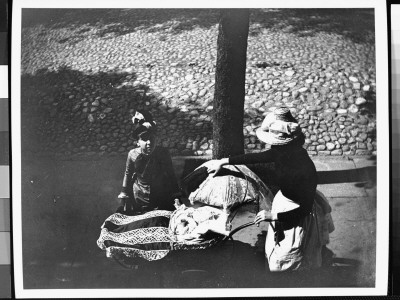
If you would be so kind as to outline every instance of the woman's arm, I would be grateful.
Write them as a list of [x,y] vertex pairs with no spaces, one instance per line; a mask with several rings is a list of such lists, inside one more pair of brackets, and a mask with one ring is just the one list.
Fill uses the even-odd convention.
[[256,153],[249,153],[241,155],[233,156],[229,158],[229,164],[248,164],[261,163],[265,163],[274,162],[276,159],[276,150],[270,149],[272,150],[267,150],[262,152]]
[[222,166],[230,164],[231,165],[246,164],[261,163],[265,163],[272,162],[276,160],[276,150],[268,150],[263,152],[255,153],[249,153],[235,156],[227,158],[223,158],[218,160],[212,160],[203,165],[207,168],[208,173],[213,173],[214,171],[214,176],[219,172]]

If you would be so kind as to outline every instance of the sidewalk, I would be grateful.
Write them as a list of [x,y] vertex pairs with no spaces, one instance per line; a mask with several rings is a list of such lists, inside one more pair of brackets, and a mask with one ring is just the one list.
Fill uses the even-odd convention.
[[[330,237],[331,241],[329,247],[335,254],[339,258],[351,259],[360,264],[355,281],[361,286],[374,284],[375,278],[376,254],[376,206],[377,202],[376,177],[376,161],[372,158],[364,158],[360,157],[349,160],[340,160],[316,159],[315,164],[318,171],[320,182],[324,182],[317,187],[328,199],[332,208],[332,216],[335,226],[335,230]],[[389,205],[389,199],[385,202]]]
[[[158,264],[150,264],[143,269],[135,270],[125,269],[112,260],[107,259],[104,252],[99,249],[96,244],[102,222],[114,211],[117,204],[116,198],[121,185],[126,157],[110,157],[96,160],[30,161],[25,163],[22,178],[23,186],[24,246],[24,283],[27,288],[156,288],[199,287],[209,288],[228,287],[271,287],[270,278],[265,279],[264,260],[264,241],[267,228],[267,222],[259,227],[251,226],[235,234],[235,250],[219,248],[205,252],[185,252],[191,256],[189,267],[176,264],[184,259],[180,257],[173,261],[174,253],[169,254],[166,259]],[[315,282],[294,281],[293,286],[322,286],[341,287],[346,286],[365,287],[374,285],[375,256],[376,238],[376,188],[375,161],[365,157],[359,157],[349,160],[344,158],[319,157],[313,158],[318,171],[320,183],[318,189],[326,195],[333,209],[332,214],[336,229],[331,236],[330,249],[345,263],[319,273]],[[195,262],[210,271],[201,278],[193,278],[200,273],[188,273],[187,269]],[[179,179],[189,161],[180,157],[174,157],[173,162]],[[238,222],[248,222],[254,219],[254,212],[246,212],[234,219]],[[219,267],[214,267],[221,262],[221,257],[228,262]]]

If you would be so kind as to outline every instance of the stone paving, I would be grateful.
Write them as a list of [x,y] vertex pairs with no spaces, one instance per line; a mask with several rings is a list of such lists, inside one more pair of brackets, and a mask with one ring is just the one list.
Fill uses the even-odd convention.
[[[171,150],[172,155],[210,155],[212,151],[212,117],[218,21],[218,11],[203,9],[190,10],[146,9],[128,10],[27,10],[23,16],[22,39],[22,120],[23,150],[46,156],[50,153],[68,157],[81,156],[115,155],[125,153],[136,144],[130,134],[131,128],[130,114],[136,109],[150,109],[160,126],[160,143]],[[254,130],[261,122],[264,115],[278,105],[287,105],[298,119],[306,137],[306,147],[310,155],[337,156],[368,155],[376,153],[376,124],[375,115],[376,97],[374,26],[373,10],[364,9],[350,10],[294,9],[257,9],[251,11],[247,58],[244,130],[246,151],[259,151],[264,147],[255,136]]]

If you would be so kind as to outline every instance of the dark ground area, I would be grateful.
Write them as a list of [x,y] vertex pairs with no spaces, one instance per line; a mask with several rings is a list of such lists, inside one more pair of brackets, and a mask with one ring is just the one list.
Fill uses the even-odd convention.
[[[278,276],[265,271],[264,248],[266,225],[259,228],[253,226],[238,232],[234,237],[234,242],[229,241],[207,250],[180,251],[172,252],[164,259],[156,262],[146,262],[139,265],[138,269],[127,269],[116,262],[105,257],[105,253],[98,248],[96,244],[102,222],[114,211],[117,205],[116,199],[123,175],[124,159],[119,158],[95,160],[55,161],[30,161],[23,165],[23,247],[24,285],[25,289],[54,288],[214,288],[309,287],[365,287],[374,285],[375,237],[375,197],[364,193],[366,184],[371,184],[374,179],[374,167],[335,171],[330,166],[327,171],[320,171],[321,189],[331,202],[336,229],[332,235],[330,246],[337,256],[335,265],[307,274]],[[254,211],[245,211],[236,217],[234,226],[245,223],[254,218]],[[328,165],[346,168],[347,162],[327,161],[316,161],[317,168],[326,170]],[[346,195],[335,195],[335,184],[341,184],[346,191],[346,185],[352,185]],[[178,174],[184,173],[185,165],[184,160],[176,158],[174,164]],[[187,169],[198,163],[193,161],[186,164]],[[357,195],[356,189],[365,196]]]

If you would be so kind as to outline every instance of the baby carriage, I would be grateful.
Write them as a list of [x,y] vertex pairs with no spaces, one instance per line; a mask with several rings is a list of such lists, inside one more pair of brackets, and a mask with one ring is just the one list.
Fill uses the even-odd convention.
[[253,220],[238,224],[232,229],[234,221],[243,209],[256,214],[260,209],[271,210],[273,194],[257,175],[244,165],[235,166],[225,166],[216,177],[207,174],[205,169],[202,165],[182,180],[182,189],[188,196],[188,200],[191,205],[176,205],[176,211],[154,210],[141,215],[132,216],[116,213],[107,218],[101,228],[101,233],[97,243],[100,248],[106,252],[106,256],[114,259],[126,268],[137,265],[139,261],[154,261],[163,259],[172,251],[178,251],[203,250],[215,247],[233,239],[233,235],[239,231],[254,224]]

